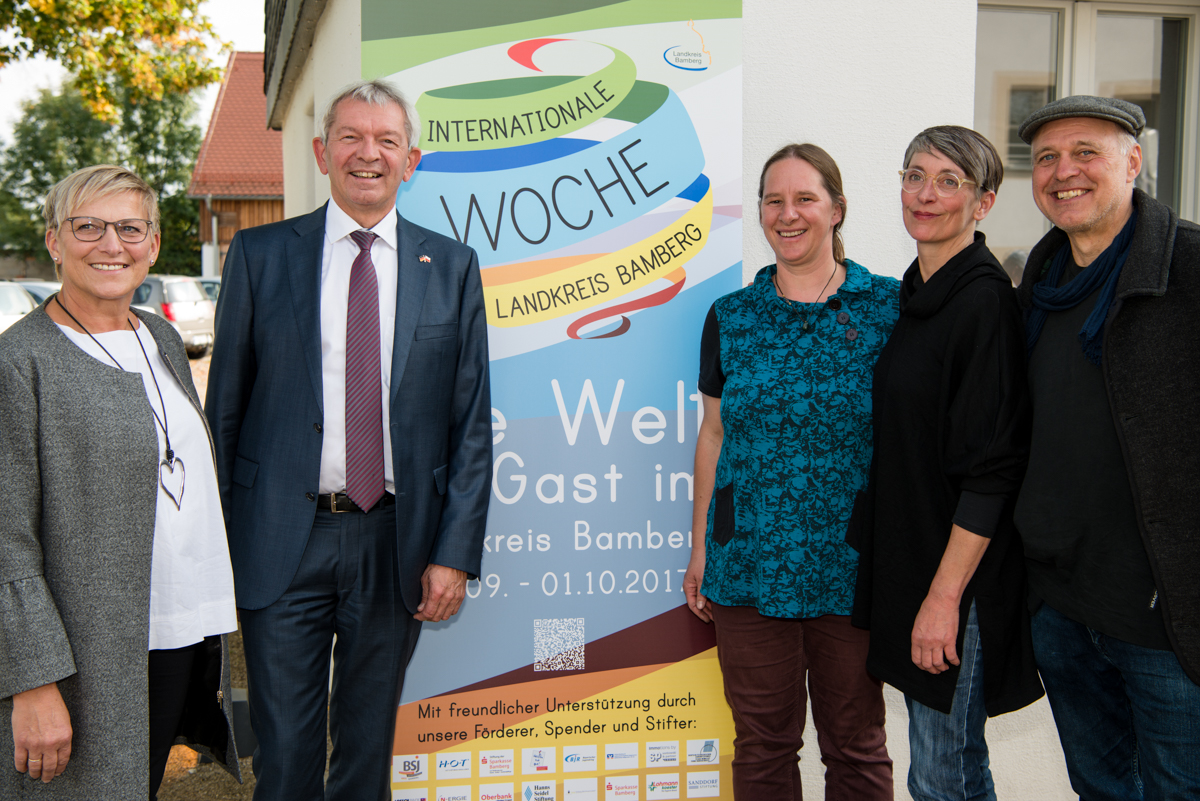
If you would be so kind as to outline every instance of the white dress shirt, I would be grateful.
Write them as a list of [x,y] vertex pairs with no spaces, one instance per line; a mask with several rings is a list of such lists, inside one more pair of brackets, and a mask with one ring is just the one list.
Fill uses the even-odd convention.
[[[345,491],[346,477],[345,366],[349,281],[353,263],[360,250],[349,234],[362,228],[331,199],[327,209],[320,281],[320,317],[323,401],[322,445],[318,491],[322,494]],[[398,279],[398,258],[397,213],[394,207],[379,223],[369,230],[377,235],[372,245],[371,254],[378,284],[382,421],[385,489],[390,493],[395,493],[389,425],[389,399]]]

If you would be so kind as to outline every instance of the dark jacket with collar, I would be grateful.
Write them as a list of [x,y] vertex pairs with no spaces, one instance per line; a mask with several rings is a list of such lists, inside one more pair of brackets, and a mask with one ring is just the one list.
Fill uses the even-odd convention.
[[[317,510],[323,418],[320,288],[326,205],[307,215],[240,231],[232,241],[225,264],[205,408],[211,426],[239,608],[261,609],[279,598],[297,572]],[[405,606],[414,615],[422,597],[421,577],[427,565],[436,564],[479,575],[491,479],[491,410],[486,323],[478,259],[473,249],[397,216],[398,273],[390,388],[390,432],[396,495],[398,578]]]
[[[1160,607],[1173,648],[1189,678],[1200,684],[1200,324],[1200,225],[1178,219],[1175,212],[1137,189],[1133,198],[1138,215],[1131,251],[1121,273],[1113,306],[1105,323],[1102,369],[1116,431],[1122,448],[1143,541],[1159,593]],[[1055,227],[1032,249],[1017,297],[1023,309],[1031,308],[1033,287],[1047,271],[1052,257],[1068,239],[1064,232]]]

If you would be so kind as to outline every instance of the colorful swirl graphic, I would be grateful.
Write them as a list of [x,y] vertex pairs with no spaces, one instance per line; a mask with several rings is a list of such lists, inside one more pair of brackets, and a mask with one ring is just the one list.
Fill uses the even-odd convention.
[[[422,126],[422,147],[429,151],[400,197],[405,216],[418,224],[444,232],[476,248],[481,260],[489,325],[508,329],[570,316],[566,334],[574,339],[618,336],[630,328],[628,313],[668,302],[685,286],[684,265],[706,245],[712,226],[713,194],[704,170],[704,155],[687,111],[675,92],[661,84],[637,80],[635,63],[627,54],[607,45],[560,38],[538,38],[508,46],[507,57],[535,75],[444,87],[422,93],[416,104]],[[602,47],[613,54],[606,66],[587,75],[545,75],[535,62],[538,52],[551,45],[557,48]]]

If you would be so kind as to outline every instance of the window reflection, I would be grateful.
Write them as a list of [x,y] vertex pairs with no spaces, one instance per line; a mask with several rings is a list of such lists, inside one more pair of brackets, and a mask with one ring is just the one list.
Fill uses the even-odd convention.
[[1005,175],[994,209],[979,227],[988,236],[988,244],[1014,281],[1018,281],[1028,251],[1050,227],[1032,200],[1030,148],[1017,135],[1018,126],[1029,114],[1057,97],[1059,61],[1060,20],[1058,11],[1046,10],[980,8],[978,17],[977,40],[975,127],[995,145],[1004,163]]
[[1097,49],[1105,57],[1096,59],[1095,84],[1098,95],[1126,100],[1141,106],[1147,118],[1147,127],[1139,139],[1143,152],[1143,168],[1136,184],[1139,188],[1178,211],[1181,127],[1183,95],[1183,49],[1186,38],[1186,20],[1154,16],[1114,14],[1098,14],[1096,27]]

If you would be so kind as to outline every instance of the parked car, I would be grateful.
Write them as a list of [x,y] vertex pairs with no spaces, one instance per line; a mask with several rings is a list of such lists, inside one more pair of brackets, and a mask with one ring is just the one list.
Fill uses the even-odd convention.
[[209,298],[213,301],[214,305],[217,304],[221,286],[221,277],[202,277],[197,279],[203,287]]
[[134,292],[132,304],[141,307],[145,307],[169,321],[175,328],[182,339],[189,356],[199,358],[205,354],[213,341],[215,312],[214,305],[197,279],[187,276],[149,275],[141,286]]
[[26,314],[35,309],[38,305],[31,294],[18,284],[0,279],[0,331],[5,330]]
[[61,282],[55,281],[27,280],[20,280],[16,282],[28,291],[39,305],[56,292],[61,289]]

